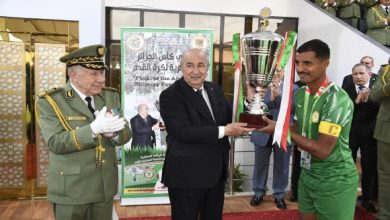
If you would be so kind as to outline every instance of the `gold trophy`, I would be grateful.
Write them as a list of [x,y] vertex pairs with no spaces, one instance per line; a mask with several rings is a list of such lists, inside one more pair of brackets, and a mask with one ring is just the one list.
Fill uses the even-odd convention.
[[284,39],[281,35],[266,30],[269,23],[268,17],[269,18],[271,14],[270,8],[263,8],[260,12],[260,16],[261,18],[258,30],[255,32],[249,33],[243,36],[241,40],[241,52],[245,69],[245,74],[246,78],[249,82],[250,86],[255,88],[255,95],[249,104],[247,112],[241,113],[239,121],[247,123],[249,128],[260,128],[266,126],[267,123],[262,119],[262,116],[273,117],[269,113],[268,106],[264,103],[262,95],[259,94],[261,90],[267,90],[269,85],[271,82],[275,72],[277,59],[279,58],[280,49]]

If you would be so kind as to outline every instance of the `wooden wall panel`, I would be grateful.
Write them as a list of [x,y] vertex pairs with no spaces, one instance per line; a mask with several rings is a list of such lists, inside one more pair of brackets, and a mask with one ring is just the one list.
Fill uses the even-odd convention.
[[0,41],[0,188],[3,192],[26,188],[26,150],[27,142],[26,97],[25,47],[23,42],[8,42]]
[[[66,68],[65,64],[60,62],[58,59],[66,53],[65,45],[61,44],[52,44],[36,43],[35,46],[34,72],[34,76],[35,94],[39,95],[39,93],[52,88],[63,87],[66,81]],[[48,165],[48,149],[41,134],[41,132],[38,123],[36,123],[36,129],[37,163],[37,187],[47,187]]]

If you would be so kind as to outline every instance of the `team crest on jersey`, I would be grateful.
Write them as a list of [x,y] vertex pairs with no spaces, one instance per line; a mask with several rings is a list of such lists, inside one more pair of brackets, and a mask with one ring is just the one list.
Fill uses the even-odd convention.
[[318,123],[319,121],[319,113],[320,112],[317,111],[313,112],[312,117],[313,118],[311,118],[313,123]]

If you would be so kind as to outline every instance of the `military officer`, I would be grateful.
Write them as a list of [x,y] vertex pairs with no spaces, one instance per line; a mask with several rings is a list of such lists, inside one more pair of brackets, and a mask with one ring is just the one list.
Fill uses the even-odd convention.
[[380,0],[380,4],[378,4],[373,7],[372,7],[367,11],[366,16],[368,29],[367,31],[367,35],[374,39],[385,46],[389,47],[390,49],[390,0]]
[[364,16],[366,8],[373,6],[376,2],[376,0],[339,0],[339,14],[338,16],[347,23],[351,25],[355,28],[365,33],[366,30]]
[[377,151],[378,159],[377,157],[378,179],[378,199],[380,212],[379,217],[380,220],[386,220],[390,219],[390,187],[389,189],[390,181],[390,129],[390,113],[389,115],[390,107],[390,64],[382,66],[378,74],[378,79],[372,88],[370,95],[370,99],[377,102],[380,102],[380,108],[377,116],[376,127],[375,126],[374,136],[377,140]]
[[38,118],[43,137],[49,149],[48,199],[53,203],[54,216],[58,220],[82,220],[86,219],[105,220],[112,218],[113,198],[117,191],[117,169],[115,149],[115,145],[122,145],[128,142],[132,134],[127,122],[123,117],[118,92],[114,89],[105,87],[105,72],[106,66],[104,62],[105,47],[101,45],[91,45],[72,52],[60,58],[61,62],[66,63],[69,80],[63,88],[52,89],[39,95],[38,104]]

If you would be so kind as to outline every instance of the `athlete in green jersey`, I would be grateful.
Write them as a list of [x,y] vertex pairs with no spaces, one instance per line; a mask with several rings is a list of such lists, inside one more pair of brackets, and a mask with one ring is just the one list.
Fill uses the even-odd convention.
[[[296,69],[301,81],[307,85],[298,90],[295,97],[296,124],[291,130],[291,137],[301,150],[301,164],[302,170],[299,181],[298,197],[299,209],[301,213],[301,219],[306,220],[312,219],[347,220],[353,219],[356,202],[356,196],[358,184],[358,175],[348,144],[353,112],[353,105],[348,96],[343,90],[328,79],[326,73],[326,69],[329,64],[330,51],[327,44],[317,39],[306,42],[298,48],[296,56]],[[274,121],[266,119],[270,125],[260,130],[271,133],[275,130]]]

